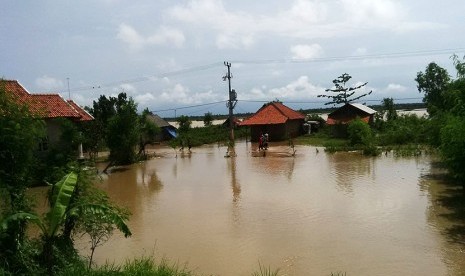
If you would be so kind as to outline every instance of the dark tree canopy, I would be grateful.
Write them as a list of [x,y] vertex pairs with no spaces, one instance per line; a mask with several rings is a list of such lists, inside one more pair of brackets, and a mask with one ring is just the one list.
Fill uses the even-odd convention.
[[331,93],[327,94],[319,95],[317,96],[330,99],[330,102],[325,103],[325,105],[336,104],[344,104],[349,103],[355,101],[372,93],[372,91],[358,96],[354,95],[358,90],[367,85],[368,81],[362,84],[354,87],[346,87],[347,83],[352,77],[349,74],[345,73],[333,80],[334,88],[324,90]]
[[179,131],[184,132],[188,131],[190,129],[192,122],[189,118],[189,117],[185,115],[182,115],[177,118],[177,121],[179,125]]
[[206,112],[208,113],[205,113],[203,121],[204,121],[204,125],[207,126],[211,126],[213,121],[213,116],[211,112]]
[[423,103],[424,101],[427,106],[428,113],[432,115],[445,108],[444,97],[443,93],[445,92],[450,81],[450,77],[446,69],[443,68],[433,62],[432,62],[426,67],[425,72],[418,72],[415,80],[417,83],[417,87],[420,93],[424,93]]

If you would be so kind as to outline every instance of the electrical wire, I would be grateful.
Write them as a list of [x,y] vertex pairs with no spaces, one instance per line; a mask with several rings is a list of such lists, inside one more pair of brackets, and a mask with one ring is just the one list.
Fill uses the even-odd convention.
[[[322,58],[304,59],[275,59],[253,60],[251,59],[247,60],[236,60],[230,61],[231,63],[252,64],[284,64],[286,63],[291,64],[308,63],[325,62],[347,60],[357,60],[381,58],[403,58],[421,56],[428,56],[450,54],[465,51],[465,48],[451,48],[447,49],[423,50],[414,51],[367,55],[345,56],[339,56]],[[160,78],[179,75],[202,71],[217,67],[223,66],[225,62],[213,62],[213,63],[197,66],[182,69],[168,72],[144,76],[97,85],[84,86],[71,89],[67,92],[72,92],[99,89],[110,87],[116,85],[143,82],[155,78]]]

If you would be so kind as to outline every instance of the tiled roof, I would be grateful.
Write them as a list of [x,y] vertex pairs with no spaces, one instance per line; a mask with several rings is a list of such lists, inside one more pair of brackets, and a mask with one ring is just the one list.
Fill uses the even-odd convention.
[[252,116],[244,120],[239,124],[242,126],[259,125],[272,124],[282,124],[289,120],[305,119],[304,115],[278,102],[272,102],[265,105],[261,108]]
[[18,81],[8,80],[2,80],[1,82],[4,86],[6,92],[12,94],[15,100],[17,100],[19,104],[27,105],[32,113],[42,118],[58,118],[60,117],[71,118],[78,121],[85,121],[94,119],[88,113],[72,101],[68,102],[63,99],[59,94],[30,94]]
[[89,114],[86,110],[82,108],[73,101],[71,100],[67,100],[68,104],[72,106],[80,115],[81,116],[80,121],[90,121],[94,119],[92,115]]

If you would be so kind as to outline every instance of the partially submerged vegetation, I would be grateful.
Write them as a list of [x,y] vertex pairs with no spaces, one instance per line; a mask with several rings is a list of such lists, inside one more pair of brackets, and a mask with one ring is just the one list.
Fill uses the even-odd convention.
[[[104,148],[110,149],[110,164],[129,164],[146,157],[145,147],[159,130],[136,113],[137,105],[122,92],[117,98],[102,96],[89,110],[96,119],[93,123],[78,127],[66,121],[61,122],[62,132],[61,141],[44,156],[36,154],[37,141],[44,138],[44,123],[28,112],[27,106],[19,106],[0,88],[0,126],[2,130],[0,137],[0,194],[3,199],[0,203],[0,275],[195,275],[184,267],[169,264],[163,260],[158,264],[151,258],[136,258],[121,265],[107,264],[99,267],[93,263],[93,254],[98,246],[110,238],[114,230],[120,230],[126,237],[131,234],[127,224],[129,211],[112,203],[106,195],[93,186],[94,180],[83,164],[71,162],[75,157],[74,147],[82,141],[95,153]],[[330,128],[322,128],[319,133],[300,137],[294,141],[299,144],[324,146],[328,152],[358,150],[367,155],[378,155],[382,152],[394,151],[398,156],[417,155],[437,149],[452,176],[465,187],[465,78],[465,62],[456,56],[452,59],[457,70],[457,79],[452,79],[444,69],[433,63],[429,64],[424,72],[419,72],[416,79],[419,91],[425,94],[424,100],[429,114],[428,118],[409,115],[397,116],[392,99],[385,99],[372,127],[358,119],[345,126],[347,135],[344,139],[332,137]],[[229,128],[211,125],[211,113],[205,119],[206,128],[191,128],[188,118],[181,116],[179,136],[170,143],[173,148],[193,147],[209,143],[227,143],[229,135]],[[26,190],[34,184],[45,182],[56,183],[50,186],[49,209],[43,217],[33,213],[33,201],[26,196]],[[88,258],[79,255],[73,244],[73,236],[77,234],[86,234],[91,242],[91,251]],[[38,225],[41,234],[38,238],[28,237],[26,230],[30,223]],[[279,271],[260,265],[259,270],[251,275],[278,275]],[[247,129],[237,128],[235,134],[237,138],[247,136]]]

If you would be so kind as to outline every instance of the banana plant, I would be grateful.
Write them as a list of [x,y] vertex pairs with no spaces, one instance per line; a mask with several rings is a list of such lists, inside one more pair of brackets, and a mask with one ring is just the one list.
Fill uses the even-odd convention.
[[42,254],[46,262],[50,272],[53,265],[53,246],[54,242],[59,235],[59,231],[64,224],[67,218],[73,216],[77,217],[87,212],[108,215],[114,225],[127,237],[131,235],[131,233],[124,218],[119,215],[114,213],[108,206],[95,204],[78,204],[72,207],[70,205],[71,199],[76,188],[78,176],[75,172],[71,172],[63,177],[60,181],[53,185],[51,199],[52,204],[50,209],[43,218],[36,214],[25,212],[19,212],[9,216],[2,221],[0,225],[1,232],[7,230],[10,224],[26,221],[36,224],[42,232],[42,237],[44,242]]

